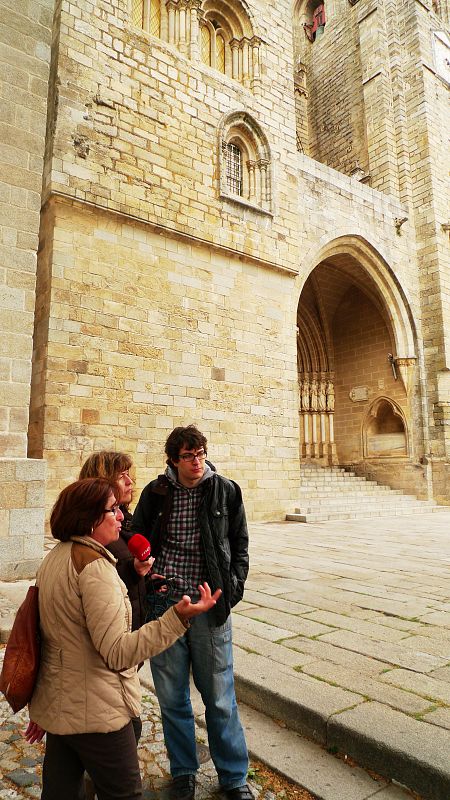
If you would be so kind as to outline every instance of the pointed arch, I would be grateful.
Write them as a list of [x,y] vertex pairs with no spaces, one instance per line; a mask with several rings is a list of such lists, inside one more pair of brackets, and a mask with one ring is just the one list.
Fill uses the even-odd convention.
[[397,358],[415,359],[417,355],[416,348],[417,334],[410,302],[396,274],[379,250],[360,234],[343,234],[331,240],[325,241],[316,248],[305,254],[301,282],[298,293],[299,297],[303,287],[313,270],[322,262],[337,263],[340,257],[344,256],[355,261],[369,280],[364,280],[364,290],[377,305],[388,323],[393,335]]

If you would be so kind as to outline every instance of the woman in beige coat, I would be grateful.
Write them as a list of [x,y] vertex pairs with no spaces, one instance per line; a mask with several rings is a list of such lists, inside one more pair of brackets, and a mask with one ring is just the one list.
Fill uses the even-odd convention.
[[140,688],[136,669],[139,663],[169,647],[188,627],[190,618],[212,607],[220,595],[219,589],[212,595],[207,583],[200,587],[201,600],[195,604],[186,596],[159,619],[131,632],[131,609],[126,589],[115,568],[115,559],[105,547],[119,537],[123,515],[116,501],[114,484],[105,479],[84,479],[68,486],[60,495],[53,509],[50,522],[53,536],[60,541],[45,558],[37,574],[42,645],[41,667],[30,707],[30,723],[27,733],[28,740],[39,740],[40,731],[47,731],[46,755],[44,760],[42,800],[78,800],[82,795],[83,774],[86,768],[94,781],[99,800],[141,800],[142,793],[135,738],[131,722],[140,712]]

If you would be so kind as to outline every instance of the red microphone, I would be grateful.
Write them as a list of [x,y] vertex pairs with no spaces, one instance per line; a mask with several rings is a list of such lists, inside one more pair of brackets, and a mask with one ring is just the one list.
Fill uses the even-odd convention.
[[147,561],[150,556],[151,552],[151,546],[148,540],[142,534],[136,533],[129,539],[128,544],[128,548],[134,557],[143,562]]

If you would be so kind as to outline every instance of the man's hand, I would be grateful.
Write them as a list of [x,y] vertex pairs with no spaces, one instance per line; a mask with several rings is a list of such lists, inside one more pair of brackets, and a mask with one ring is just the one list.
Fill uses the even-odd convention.
[[207,582],[200,585],[198,587],[200,594],[200,601],[193,603],[188,595],[184,595],[181,601],[178,602],[174,607],[182,622],[186,622],[193,617],[207,611],[214,606],[222,593],[222,589],[217,589],[213,595]]
[[151,571],[155,558],[151,557],[145,561],[141,561],[134,557],[134,567],[136,572],[140,577],[144,577]]
[[21,736],[30,744],[37,743],[41,742],[46,732],[46,731],[37,724],[30,719],[26,731],[21,732]]
[[[157,573],[153,573],[153,574],[149,576],[152,581],[165,581],[165,576],[161,575]],[[161,585],[158,583],[157,588],[153,589],[157,593],[164,593],[168,591],[168,589],[167,584]]]

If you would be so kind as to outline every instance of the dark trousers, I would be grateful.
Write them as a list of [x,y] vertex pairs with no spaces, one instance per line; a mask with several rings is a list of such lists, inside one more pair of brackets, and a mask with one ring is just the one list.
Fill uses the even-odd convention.
[[93,733],[66,735],[55,735],[48,732],[43,769],[43,790],[40,800],[84,800],[84,770],[88,772],[95,784],[98,800],[142,800],[142,788],[137,754],[136,737],[132,720],[123,729],[109,733]]

